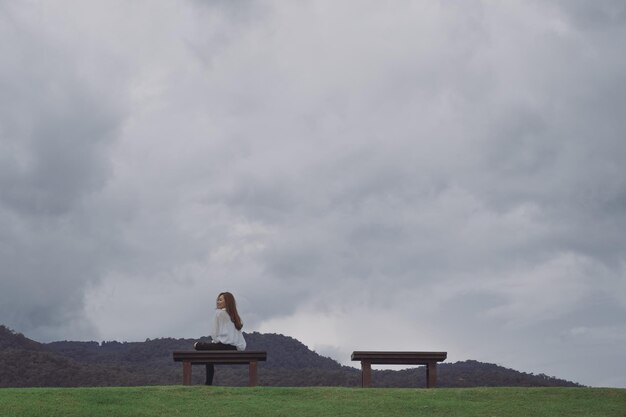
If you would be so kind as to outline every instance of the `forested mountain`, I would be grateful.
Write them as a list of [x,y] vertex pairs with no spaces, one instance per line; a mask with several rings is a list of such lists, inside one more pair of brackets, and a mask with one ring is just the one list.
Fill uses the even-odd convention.
[[[172,361],[173,350],[191,350],[194,340],[165,338],[135,342],[82,342],[64,341],[48,343],[39,343],[0,325],[0,387],[53,386],[107,386],[180,384],[182,379],[182,364]],[[278,334],[263,334],[255,332],[245,334],[249,350],[262,350],[268,352],[268,361],[259,363],[259,381],[262,386],[359,386],[360,369],[344,366],[329,358],[323,357],[312,351],[296,339]],[[443,387],[495,386],[578,386],[575,383],[547,376],[524,373],[498,366],[474,361],[443,363],[438,366],[438,386]],[[373,370],[372,385],[382,387],[425,387],[425,371],[424,367],[402,370]],[[242,386],[247,384],[247,366],[217,366],[215,385],[229,385]],[[200,384],[204,379],[204,369],[200,366],[193,366],[193,383]]]

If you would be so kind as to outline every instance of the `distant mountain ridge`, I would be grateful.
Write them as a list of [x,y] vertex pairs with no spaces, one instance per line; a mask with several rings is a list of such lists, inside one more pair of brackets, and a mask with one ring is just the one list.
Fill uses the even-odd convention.
[[[39,343],[0,325],[0,387],[55,386],[104,386],[165,385],[180,384],[182,379],[181,365],[172,361],[172,351],[177,350],[191,350],[194,339],[161,338],[139,342],[86,342],[62,341],[47,343]],[[249,350],[263,350],[268,352],[268,361],[259,365],[260,384],[267,386],[359,386],[360,370],[353,367],[343,366],[331,358],[321,356],[294,338],[278,334],[263,334],[254,332],[245,334]],[[475,361],[466,361],[453,363],[441,363],[438,368],[438,387],[501,386],[581,386],[576,383],[544,375],[528,374],[499,366]],[[425,371],[423,367],[400,370],[373,370],[373,386],[386,387],[425,387]],[[215,384],[241,386],[247,384],[247,368],[240,366],[221,366],[217,368]],[[193,383],[200,384],[203,380],[204,370],[199,366],[195,366],[193,374]]]

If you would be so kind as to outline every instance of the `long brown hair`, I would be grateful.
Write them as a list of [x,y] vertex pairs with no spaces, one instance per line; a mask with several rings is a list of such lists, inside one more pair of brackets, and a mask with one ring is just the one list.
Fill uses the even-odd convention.
[[229,315],[237,330],[241,330],[243,324],[239,315],[237,311],[235,297],[229,292],[223,292],[218,295],[218,299],[222,295],[224,298],[226,311]]

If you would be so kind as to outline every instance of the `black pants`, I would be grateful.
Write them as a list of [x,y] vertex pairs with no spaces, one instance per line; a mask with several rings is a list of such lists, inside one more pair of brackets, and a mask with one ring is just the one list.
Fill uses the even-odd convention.
[[[214,343],[198,342],[193,346],[197,350],[236,350],[236,346],[227,344],[219,343]],[[214,376],[214,364],[206,364],[206,376],[205,385],[212,385]]]

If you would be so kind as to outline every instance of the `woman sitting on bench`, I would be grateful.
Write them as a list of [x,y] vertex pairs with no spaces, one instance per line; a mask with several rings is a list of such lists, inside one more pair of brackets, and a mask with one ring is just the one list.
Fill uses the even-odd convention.
[[[228,292],[223,292],[218,295],[216,302],[216,307],[211,334],[212,343],[198,342],[194,343],[194,349],[199,350],[236,350],[243,351],[246,347],[246,343],[241,330],[243,326],[241,319],[238,314],[234,296]],[[214,369],[214,364],[206,364],[206,378],[205,385],[213,385]]]

